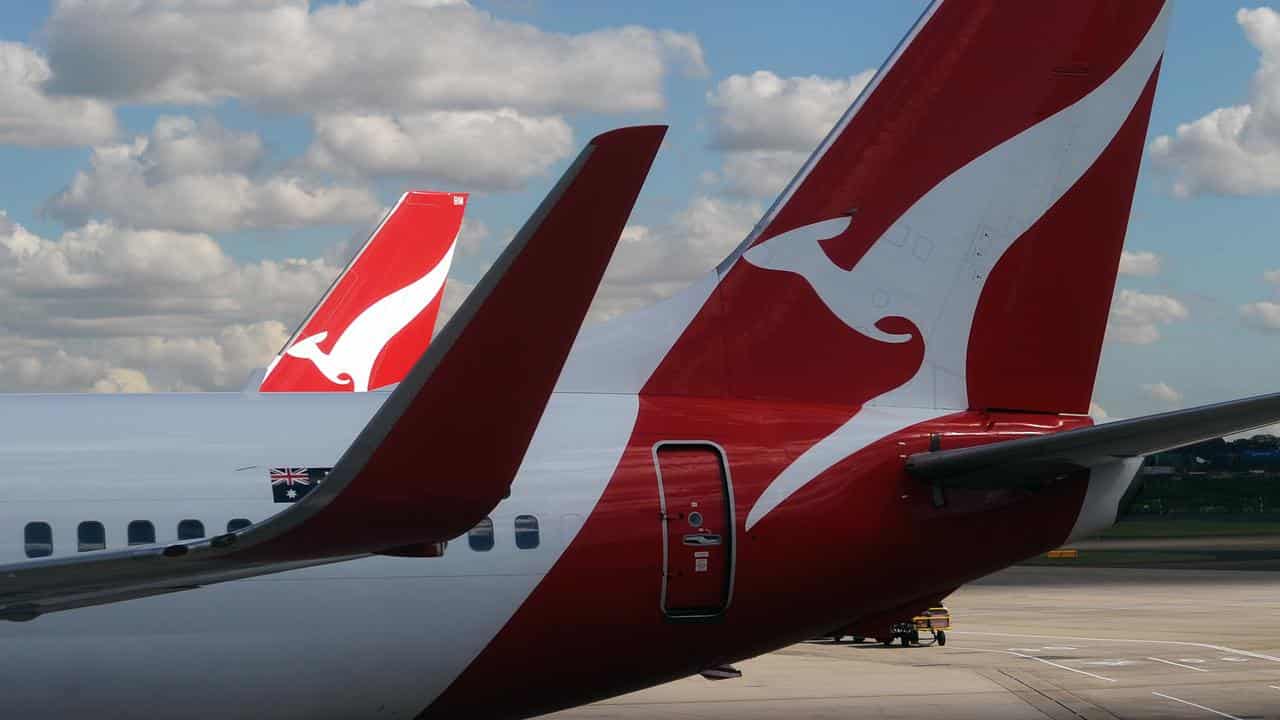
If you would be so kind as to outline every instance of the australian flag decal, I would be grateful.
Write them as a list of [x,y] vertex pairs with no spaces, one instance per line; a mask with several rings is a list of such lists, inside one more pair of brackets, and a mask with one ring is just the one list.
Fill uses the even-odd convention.
[[317,468],[283,467],[269,469],[269,478],[272,489],[274,501],[278,503],[292,503],[303,497],[321,482],[331,468]]

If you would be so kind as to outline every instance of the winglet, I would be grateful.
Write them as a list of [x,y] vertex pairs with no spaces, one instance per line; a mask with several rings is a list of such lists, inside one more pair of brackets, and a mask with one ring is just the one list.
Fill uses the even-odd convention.
[[255,549],[271,556],[342,554],[444,540],[460,535],[488,514],[508,491],[664,135],[666,126],[641,126],[611,131],[594,138],[585,148],[406,377],[343,456],[323,484],[286,513],[268,523],[279,534],[278,522],[305,524]]

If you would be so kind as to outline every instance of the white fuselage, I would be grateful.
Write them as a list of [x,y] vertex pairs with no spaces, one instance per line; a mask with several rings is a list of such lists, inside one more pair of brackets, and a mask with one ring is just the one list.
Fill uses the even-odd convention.
[[[7,718],[163,718],[179,711],[186,718],[410,718],[422,711],[487,644],[565,549],[605,487],[635,416],[634,396],[555,395],[532,446],[511,495],[493,512],[494,540],[491,551],[473,550],[466,537],[456,539],[439,558],[373,557],[39,617],[32,622],[0,622],[0,693]],[[131,396],[0,396],[5,425],[0,447],[0,558],[9,563],[25,559],[23,529],[28,522],[48,522],[54,530],[54,555],[76,554],[78,524],[89,520],[104,523],[108,548],[124,546],[126,525],[133,520],[153,521],[160,544],[176,539],[178,521],[195,518],[216,534],[234,517],[258,521],[288,505],[273,503],[266,470],[278,466],[331,467],[386,394],[247,394]],[[538,518],[538,547],[517,549],[514,525],[517,514]]]

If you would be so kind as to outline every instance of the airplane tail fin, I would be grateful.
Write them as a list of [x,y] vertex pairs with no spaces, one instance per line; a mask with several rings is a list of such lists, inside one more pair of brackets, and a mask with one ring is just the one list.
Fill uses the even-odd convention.
[[400,382],[429,344],[440,307],[443,290],[469,194],[465,193],[411,191],[402,195],[268,367],[260,392],[330,392],[375,389]]
[[1083,413],[1087,412],[1171,12],[1163,0],[1042,2],[938,1],[931,6],[747,239],[719,268],[719,282],[648,385],[646,391],[857,404],[871,402],[929,408],[993,408]]

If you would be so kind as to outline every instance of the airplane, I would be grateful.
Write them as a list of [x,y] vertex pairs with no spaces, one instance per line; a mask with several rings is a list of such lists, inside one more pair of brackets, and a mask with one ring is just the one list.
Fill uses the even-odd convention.
[[257,384],[259,392],[363,392],[400,382],[427,346],[434,329],[469,194],[465,193],[412,191],[402,195],[266,369]]
[[0,619],[0,689],[15,717],[523,718],[596,701],[758,655],[837,628],[916,606],[965,583],[1112,524],[1145,454],[1280,421],[1280,393],[1094,426],[1088,408],[1171,12],[1163,0],[1016,3],[933,2],[748,237],[720,265],[672,299],[586,330],[582,321],[664,134],[662,126],[623,128],[593,138],[394,391],[360,393],[241,393],[135,396],[9,396],[0,398]]

